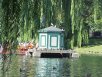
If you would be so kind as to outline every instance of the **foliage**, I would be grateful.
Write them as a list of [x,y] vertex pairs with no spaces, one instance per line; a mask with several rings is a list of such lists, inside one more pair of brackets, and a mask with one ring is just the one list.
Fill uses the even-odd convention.
[[89,41],[89,31],[92,30],[102,30],[102,14],[101,16],[102,10],[102,1],[100,0],[8,0],[10,1],[4,0],[0,0],[0,41],[5,47],[5,43],[9,45],[9,46],[13,46],[18,42],[16,41],[23,42],[21,41],[26,42],[32,40],[34,40],[34,42],[37,42],[38,37],[38,33],[37,31],[41,28],[48,27],[52,23],[58,27],[63,28],[65,31],[65,48],[74,48],[74,46],[80,47],[84,44],[85,45],[87,45]]

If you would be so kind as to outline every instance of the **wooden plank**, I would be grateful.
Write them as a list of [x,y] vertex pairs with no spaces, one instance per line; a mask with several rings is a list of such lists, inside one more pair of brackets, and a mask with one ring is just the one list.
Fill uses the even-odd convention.
[[73,53],[73,51],[71,50],[50,50],[46,51],[42,50],[44,51],[39,51],[37,52],[44,53]]

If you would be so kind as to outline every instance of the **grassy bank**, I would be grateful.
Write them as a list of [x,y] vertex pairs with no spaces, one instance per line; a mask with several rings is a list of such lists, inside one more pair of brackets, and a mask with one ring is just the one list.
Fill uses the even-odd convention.
[[92,46],[85,46],[81,48],[75,48],[75,51],[81,54],[97,54],[102,55],[102,45],[94,45]]
[[90,39],[90,42],[88,46],[84,46],[80,48],[75,48],[75,51],[81,54],[95,54],[102,55],[102,38],[98,39],[100,38],[96,39]]

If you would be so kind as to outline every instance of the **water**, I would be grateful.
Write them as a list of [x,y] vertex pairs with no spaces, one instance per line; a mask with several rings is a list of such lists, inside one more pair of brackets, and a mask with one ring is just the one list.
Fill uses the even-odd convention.
[[0,60],[0,77],[102,77],[102,56],[98,56],[82,55],[80,58],[76,59],[60,58],[33,58],[25,56],[21,56],[13,55],[12,57],[8,56],[8,59],[4,60],[1,57]]

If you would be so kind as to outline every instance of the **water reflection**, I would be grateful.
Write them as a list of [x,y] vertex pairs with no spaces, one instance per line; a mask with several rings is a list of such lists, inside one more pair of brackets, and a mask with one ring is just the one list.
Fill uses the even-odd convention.
[[102,61],[102,56],[88,55],[82,55],[79,59],[75,60],[77,59],[73,59],[71,62],[71,66],[70,70],[71,74],[70,73],[71,77],[102,77],[102,63],[101,59]]
[[20,74],[19,69],[20,67],[19,68],[20,65],[19,58],[17,56],[13,55],[0,55],[0,77],[20,77]]
[[[35,77],[70,77],[69,72],[70,72],[69,69],[69,65],[70,67],[68,60],[69,59],[64,59],[64,60],[60,58],[61,59],[53,59],[47,58],[49,59],[43,58],[39,59],[38,58],[37,65],[36,72],[37,70],[37,72]],[[66,63],[66,61],[67,61],[67,62]]]
[[2,54],[4,55],[0,55],[0,69],[1,71],[0,76],[3,77],[7,77],[7,75],[6,74],[9,69],[10,65],[11,57],[8,57],[9,55]]
[[36,73],[35,69],[36,67],[36,63],[37,59],[25,56],[19,56],[20,58],[19,63],[20,61],[20,77],[35,77],[35,73]]
[[0,77],[102,77],[102,57],[100,56],[82,56],[78,59],[74,59],[62,58],[34,58],[32,56],[32,58],[28,56],[13,55],[11,56],[7,56],[8,58],[4,60],[2,56],[0,56]]

